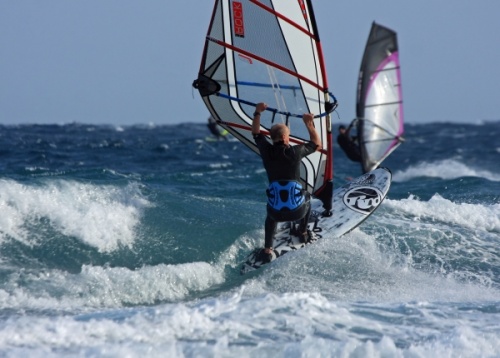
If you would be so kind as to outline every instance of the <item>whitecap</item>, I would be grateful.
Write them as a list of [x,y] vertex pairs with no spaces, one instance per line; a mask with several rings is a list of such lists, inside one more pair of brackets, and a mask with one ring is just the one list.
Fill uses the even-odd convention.
[[393,181],[398,182],[402,182],[411,180],[415,178],[424,177],[441,178],[439,179],[449,180],[464,177],[478,177],[487,179],[493,181],[500,181],[500,175],[486,170],[472,168],[456,160],[449,159],[430,163],[426,162],[419,163],[404,170],[395,171],[393,175]]

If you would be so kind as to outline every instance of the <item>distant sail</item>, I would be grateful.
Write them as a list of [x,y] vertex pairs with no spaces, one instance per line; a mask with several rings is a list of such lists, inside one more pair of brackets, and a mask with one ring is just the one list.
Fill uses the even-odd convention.
[[309,140],[309,135],[301,118],[303,113],[315,113],[314,123],[324,147],[303,159],[301,167],[301,178],[309,192],[322,199],[326,208],[331,198],[333,172],[331,123],[329,114],[337,104],[331,103],[323,57],[312,6],[309,0],[242,0],[238,1],[216,0],[205,44],[198,78],[192,85],[198,89],[207,107],[218,123],[249,148],[258,153],[251,131],[251,126],[256,103],[263,102],[268,104],[268,109],[261,117],[261,130],[267,132],[274,123],[286,123],[291,131],[291,144],[295,145]]
[[402,136],[404,132],[403,108],[399,54],[396,32],[373,22],[366,46],[360,69],[358,84],[356,113],[358,121],[357,128],[361,151],[363,172],[371,171],[380,165],[404,140]]

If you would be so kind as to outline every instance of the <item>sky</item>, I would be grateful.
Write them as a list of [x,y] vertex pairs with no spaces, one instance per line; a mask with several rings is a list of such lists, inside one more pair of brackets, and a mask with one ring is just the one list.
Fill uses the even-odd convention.
[[[206,122],[208,113],[197,91],[192,88],[192,82],[197,76],[203,47],[214,2],[207,0],[0,0],[0,124],[58,124],[74,122],[92,124],[130,125],[137,124],[176,124],[184,122]],[[500,120],[499,100],[500,92],[500,0],[378,0],[313,0],[331,90],[339,100],[338,116],[335,120],[347,123],[355,116],[355,98],[358,73],[365,44],[373,20],[398,32],[405,120],[409,123],[444,122],[478,122],[486,120]]]

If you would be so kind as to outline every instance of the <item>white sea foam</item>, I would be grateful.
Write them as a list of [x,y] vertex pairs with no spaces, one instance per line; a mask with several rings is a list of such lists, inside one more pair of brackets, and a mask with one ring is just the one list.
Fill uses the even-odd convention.
[[384,205],[402,214],[410,214],[416,220],[424,218],[457,225],[476,230],[483,230],[493,232],[500,232],[500,204],[494,204],[490,205],[480,204],[456,203],[442,197],[437,193],[428,201],[421,201],[411,195],[408,199],[397,200],[385,199]]
[[[454,357],[496,356],[500,348],[496,315],[481,315],[481,326],[474,326],[479,312],[422,302],[383,305],[336,303],[317,293],[304,293],[268,294],[246,299],[241,291],[231,297],[203,300],[195,304],[170,304],[148,308],[133,308],[79,316],[35,317],[22,315],[11,319],[3,328],[0,337],[0,351],[12,356],[61,356],[117,356],[179,357],[210,356],[271,357],[275,356],[334,357]],[[419,321],[418,328],[406,325],[408,321]],[[480,329],[483,325],[490,326],[490,330]]]
[[387,252],[382,252],[373,238],[358,229],[338,239],[327,239],[307,248],[288,254],[274,262],[257,277],[246,281],[247,293],[251,295],[259,295],[265,292],[283,293],[290,292],[320,292],[335,300],[354,302],[360,301],[381,302],[406,302],[414,300],[449,302],[464,302],[499,299],[500,295],[499,291],[484,285],[461,282],[453,277],[419,270],[405,264]]
[[[36,273],[28,273],[12,274],[9,282],[0,289],[0,309],[12,309],[65,310],[86,312],[90,309],[103,307],[118,308],[130,305],[149,305],[159,302],[184,300],[190,295],[208,289],[214,285],[222,283],[224,279],[223,273],[221,269],[204,262],[195,262],[187,264],[147,266],[134,270],[126,268],[112,267],[83,266],[81,273],[75,274],[54,270]],[[20,280],[23,284],[19,285]]]
[[[388,227],[399,222],[387,212],[370,225],[370,220],[363,226],[339,238],[328,237],[327,234],[315,244],[283,256],[258,272],[256,277],[249,274],[245,292],[250,295],[260,295],[266,292],[280,293],[293,292],[319,292],[340,301],[372,301],[379,302],[423,300],[428,301],[440,301],[465,302],[497,299],[500,294],[497,290],[492,288],[491,278],[487,275],[478,276],[465,269],[466,274],[475,279],[470,281],[458,273],[441,273],[430,270],[425,270],[412,262],[411,251],[403,254],[399,248],[390,248],[391,237],[396,236],[398,241],[405,244],[397,227],[393,233]],[[254,248],[261,245],[263,230],[258,230],[254,235],[241,237],[231,248],[247,254]],[[477,254],[486,259],[491,258],[494,266],[494,258],[490,257],[491,248],[497,242],[482,242],[471,244],[472,239],[469,235],[466,239],[473,250],[478,250]],[[373,225],[377,226],[379,222],[383,228],[379,234],[382,238],[378,240],[373,235],[363,232],[364,228]],[[413,232],[426,234],[426,226],[419,221],[404,219],[415,227]],[[235,257],[236,252],[228,250],[223,256],[226,262]],[[447,260],[454,260],[456,252],[449,252]],[[409,235],[405,226],[402,230],[405,237]],[[428,230],[438,230],[435,224]],[[427,245],[426,241],[421,240],[420,245]],[[429,243],[432,247],[432,237]],[[381,249],[381,242],[388,242],[383,244]]]
[[224,169],[232,166],[232,163],[228,162],[220,162],[218,163],[210,163],[209,166],[210,168],[217,169]]
[[[0,242],[12,237],[28,245],[33,245],[36,239],[36,227],[46,220],[52,228],[61,234],[74,237],[102,252],[114,251],[120,245],[131,246],[135,238],[135,228],[139,223],[143,210],[151,204],[143,197],[137,185],[130,184],[124,187],[95,185],[72,181],[60,180],[47,182],[41,185],[27,185],[11,180],[0,180],[0,207],[2,211],[0,218]],[[27,227],[33,228],[28,232]]]
[[472,168],[458,161],[449,159],[430,163],[424,162],[411,166],[405,170],[399,170],[394,172],[393,180],[397,182],[402,182],[410,180],[414,178],[423,177],[430,177],[448,180],[463,177],[479,177],[487,179],[491,181],[500,181],[500,174],[491,172],[491,171]]
[[147,266],[134,271],[124,268],[113,268],[91,267],[85,266],[80,275],[85,284],[82,288],[86,290],[87,301],[97,307],[104,306],[150,304],[161,301],[175,301],[185,299],[191,294],[208,289],[214,285],[222,283],[224,279],[223,271],[205,262],[194,262],[184,264]]

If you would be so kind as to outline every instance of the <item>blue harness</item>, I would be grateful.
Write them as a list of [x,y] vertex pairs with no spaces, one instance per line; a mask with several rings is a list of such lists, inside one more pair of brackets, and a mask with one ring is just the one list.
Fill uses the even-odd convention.
[[266,191],[268,198],[268,205],[275,210],[280,211],[287,209],[291,211],[295,210],[303,204],[305,200],[304,193],[302,186],[299,182],[293,181],[275,181],[271,183]]

